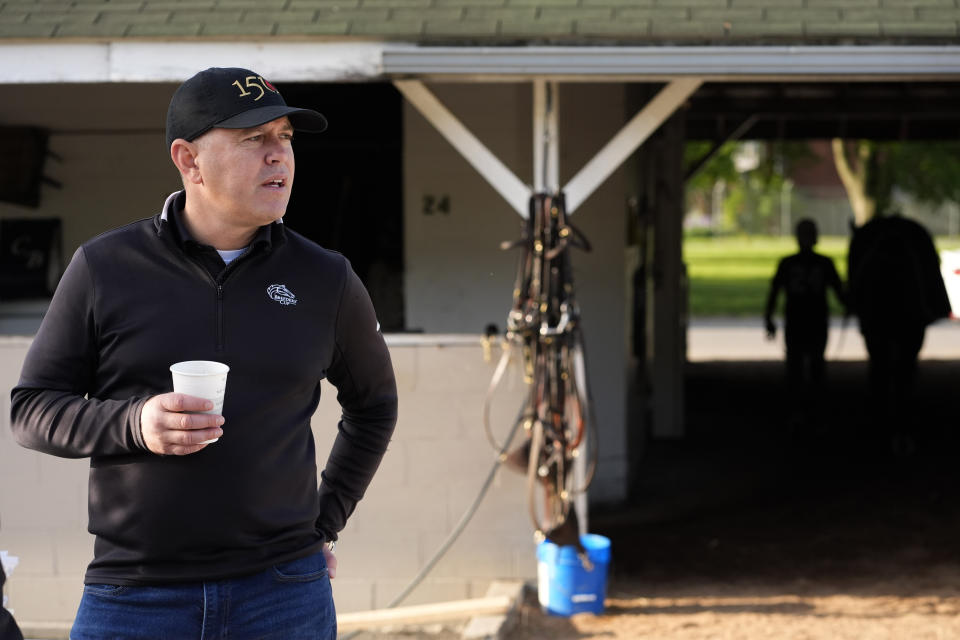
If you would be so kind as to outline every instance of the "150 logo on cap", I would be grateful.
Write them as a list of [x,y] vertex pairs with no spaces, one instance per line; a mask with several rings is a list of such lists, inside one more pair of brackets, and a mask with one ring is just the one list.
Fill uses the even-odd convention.
[[240,80],[236,80],[231,84],[238,87],[240,91],[239,97],[243,97],[253,95],[252,91],[246,91],[245,88],[259,90],[259,95],[253,101],[261,100],[267,91],[274,93],[279,93],[273,85],[259,76],[245,76],[245,85],[241,85]]

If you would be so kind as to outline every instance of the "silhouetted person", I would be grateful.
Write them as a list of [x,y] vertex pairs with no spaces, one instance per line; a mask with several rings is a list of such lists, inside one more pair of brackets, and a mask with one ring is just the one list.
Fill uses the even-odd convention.
[[786,296],[784,331],[786,347],[787,382],[797,406],[793,407],[796,417],[806,412],[822,389],[825,368],[824,353],[827,342],[829,314],[827,290],[832,288],[838,300],[843,304],[844,300],[841,280],[831,259],[813,251],[819,235],[815,222],[807,218],[797,223],[795,232],[800,251],[781,260],[771,284],[765,311],[765,322],[768,339],[773,339],[776,333],[776,325],[773,318],[779,292],[784,289]]
[[910,432],[912,426],[908,407],[912,397],[919,353],[923,343],[926,326],[950,314],[950,306],[939,268],[939,257],[930,234],[917,222],[898,216],[876,217],[859,228],[854,228],[848,255],[850,310],[857,317],[869,356],[869,382],[873,420],[887,430],[895,453],[909,453],[915,447]]

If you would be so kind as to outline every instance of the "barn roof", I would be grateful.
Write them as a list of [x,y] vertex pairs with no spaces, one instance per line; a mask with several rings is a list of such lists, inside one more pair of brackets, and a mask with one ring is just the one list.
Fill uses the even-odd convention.
[[426,44],[487,45],[521,44],[594,45],[868,44],[918,44],[955,42],[960,21],[960,8],[954,0],[73,0],[0,0],[0,39],[9,40],[214,40],[221,39],[278,40],[329,39],[399,41]]

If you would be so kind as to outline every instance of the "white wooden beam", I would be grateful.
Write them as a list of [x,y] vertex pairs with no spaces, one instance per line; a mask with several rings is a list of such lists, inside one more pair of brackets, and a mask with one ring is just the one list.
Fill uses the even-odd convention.
[[667,119],[671,116],[702,83],[700,78],[685,78],[673,80],[665,87],[638,113],[575,175],[563,189],[566,197],[567,212],[572,213],[595,190]]
[[408,624],[423,624],[483,615],[494,615],[507,613],[515,604],[514,599],[507,595],[502,595],[466,600],[448,601],[396,608],[344,613],[337,615],[337,626],[339,631],[350,631]]
[[547,81],[542,78],[534,78],[533,83],[533,190],[538,193],[545,192],[545,182],[546,142],[545,138],[546,132],[546,90]]
[[212,66],[238,66],[253,69],[272,82],[331,82],[381,77],[382,72],[382,52],[386,43],[336,42],[192,42],[186,47],[183,42],[118,41],[94,43],[58,43],[42,38],[38,43],[17,42],[0,44],[0,84],[35,83],[160,82],[179,83],[205,68]]
[[520,180],[429,91],[421,82],[413,80],[398,80],[393,83],[404,96],[460,153],[522,217],[527,218],[531,188]]
[[558,82],[538,78],[533,81],[534,95],[534,138],[533,142],[534,156],[534,191],[556,193],[559,189],[559,148],[558,115],[559,104],[558,93]]

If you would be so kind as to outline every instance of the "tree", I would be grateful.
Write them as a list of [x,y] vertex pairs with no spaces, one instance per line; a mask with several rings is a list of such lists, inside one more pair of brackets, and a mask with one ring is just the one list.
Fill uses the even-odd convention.
[[[757,146],[755,141],[731,141],[713,150],[711,142],[693,141],[687,143],[685,151],[686,165],[700,167],[687,179],[686,186],[689,209],[707,211],[715,215],[721,212],[713,211],[712,200],[715,186],[719,183],[724,186],[723,211],[723,225],[726,229],[756,233],[772,233],[781,229],[779,216],[783,201],[783,190],[788,183],[791,170],[814,157],[806,142],[780,141],[760,142],[754,163],[747,167],[738,167],[737,158],[748,145]],[[699,161],[708,153],[712,153],[708,161],[700,166]]]
[[862,140],[852,141],[833,139],[832,146],[834,161],[854,212],[855,224],[861,226],[877,215],[888,215],[896,210],[895,192],[900,191],[919,202],[936,205],[949,201],[960,202],[960,142],[899,142]]
[[[716,149],[711,141],[688,141],[684,149],[684,166],[689,169],[685,185],[687,195],[688,209],[714,214],[712,201],[715,186],[719,183],[729,184],[737,180],[739,176],[733,159],[738,147],[738,142],[726,142]],[[692,172],[690,167],[696,167]]]

